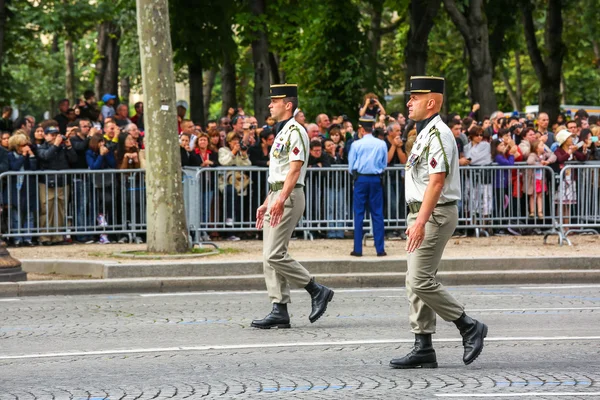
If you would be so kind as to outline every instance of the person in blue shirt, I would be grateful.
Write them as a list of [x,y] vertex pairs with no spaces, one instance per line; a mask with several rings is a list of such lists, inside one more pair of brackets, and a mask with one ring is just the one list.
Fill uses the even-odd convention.
[[386,256],[384,245],[383,193],[382,180],[382,174],[387,165],[387,148],[384,141],[372,136],[374,119],[359,119],[359,136],[363,137],[353,144],[348,156],[349,170],[354,178],[354,190],[353,194],[354,204],[354,248],[350,255],[358,257],[362,256],[363,222],[365,211],[367,207],[372,217],[374,239],[377,256]]

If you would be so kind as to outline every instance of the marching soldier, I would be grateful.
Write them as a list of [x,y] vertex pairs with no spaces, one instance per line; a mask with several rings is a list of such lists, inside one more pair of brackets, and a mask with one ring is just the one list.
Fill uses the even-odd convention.
[[387,256],[384,247],[383,189],[382,184],[382,175],[387,164],[387,148],[384,141],[376,138],[372,135],[374,119],[360,118],[359,123],[359,134],[363,137],[353,144],[349,153],[349,171],[353,174],[354,180],[354,248],[350,255],[359,257],[362,255],[363,223],[365,208],[369,209],[372,218],[374,239],[377,256]]
[[408,269],[406,276],[407,295],[410,303],[410,319],[411,330],[415,335],[414,349],[404,357],[391,360],[390,366],[394,368],[437,368],[436,354],[432,346],[431,335],[436,331],[436,313],[445,320],[454,322],[463,338],[464,351],[463,362],[468,365],[478,357],[482,350],[488,329],[486,325],[466,315],[463,307],[435,278],[445,245],[455,230],[458,220],[457,202],[461,196],[457,147],[452,133],[438,114],[443,103],[444,77],[411,77],[411,97],[408,103],[409,117],[417,122],[417,138],[406,164],[406,198],[409,208],[407,236]]
[[272,311],[263,320],[254,320],[251,325],[257,328],[267,329],[272,328],[291,328],[287,305],[290,301],[290,284],[305,288],[311,296],[312,308],[309,319],[312,324],[322,316],[333,297],[334,291],[325,286],[318,284],[305,268],[288,254],[289,240],[305,209],[304,185],[309,155],[309,142],[306,130],[292,116],[298,105],[297,85],[271,85],[271,101],[269,108],[272,116],[278,123],[275,127],[275,140],[270,152],[269,175],[268,180],[270,191],[263,204],[257,210],[256,229],[263,229],[263,266],[268,294],[273,305]]

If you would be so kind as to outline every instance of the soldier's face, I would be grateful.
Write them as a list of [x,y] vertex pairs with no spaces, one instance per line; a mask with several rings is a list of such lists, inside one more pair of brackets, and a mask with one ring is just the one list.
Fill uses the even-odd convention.
[[270,112],[272,117],[277,121],[281,121],[282,117],[285,112],[285,105],[283,99],[271,99],[271,101],[269,105]]
[[410,98],[407,104],[408,110],[408,117],[416,121],[421,121],[425,119],[427,114],[427,105],[430,97],[426,94],[411,94]]

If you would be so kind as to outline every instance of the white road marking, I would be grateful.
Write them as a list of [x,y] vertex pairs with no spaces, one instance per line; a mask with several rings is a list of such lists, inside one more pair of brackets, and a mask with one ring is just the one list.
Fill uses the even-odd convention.
[[535,397],[539,396],[550,397],[571,397],[578,396],[576,397],[585,396],[600,396],[600,392],[528,392],[530,393],[525,392],[521,393],[486,393],[478,394],[474,393],[466,394],[436,394],[435,397],[458,398],[464,398],[468,397],[477,398],[485,398],[508,397]]
[[560,289],[579,289],[596,288],[600,288],[600,285],[564,285],[562,286],[533,286],[519,287],[519,289],[528,290],[547,290],[553,289],[551,290]]
[[[380,340],[333,341],[315,342],[296,342],[264,343],[229,345],[187,346],[156,348],[119,349],[90,351],[82,351],[55,353],[43,353],[19,355],[0,355],[0,360],[44,358],[69,357],[73,357],[99,355],[107,355],[141,353],[174,352],[206,351],[211,350],[229,350],[295,347],[343,346],[383,344],[399,344],[403,343],[410,344],[414,344],[414,339],[384,339]],[[555,337],[495,337],[485,338],[486,342],[530,342],[563,341],[600,340],[600,336],[576,336],[572,337],[564,336],[557,336]],[[462,343],[462,339],[458,338],[442,338],[433,341],[436,343]]]
[[544,307],[536,307],[532,308],[521,308],[487,309],[468,309],[469,312],[479,312],[500,311],[565,311],[588,310],[600,310],[600,307],[564,307],[560,308]]
[[[208,291],[209,292],[193,292],[171,293],[158,293],[140,294],[141,297],[153,297],[186,296],[220,295],[236,295],[259,294],[263,295],[267,293],[267,291],[216,291],[212,292]],[[348,293],[371,292],[381,292],[400,291],[404,292],[406,288],[376,288],[374,289],[335,289],[335,293]],[[302,289],[298,289],[290,291],[296,293],[301,293],[306,291]]]
[[8,298],[6,299],[0,299],[0,302],[10,302],[21,301],[21,299],[12,298]]

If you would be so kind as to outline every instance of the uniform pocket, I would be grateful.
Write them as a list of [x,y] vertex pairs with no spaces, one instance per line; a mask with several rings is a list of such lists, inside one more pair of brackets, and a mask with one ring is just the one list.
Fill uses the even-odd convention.
[[292,192],[286,200],[284,204],[284,207],[287,208],[293,208],[294,204],[295,196],[293,190]]

